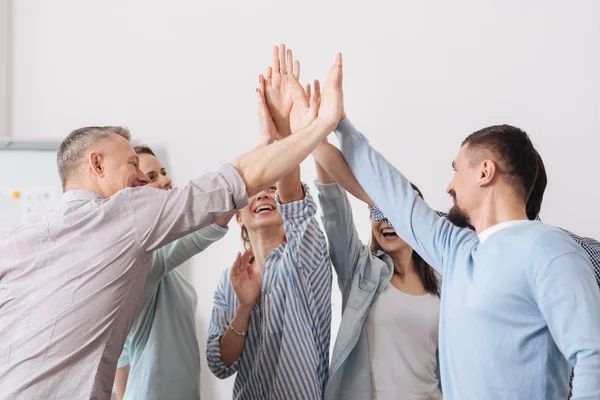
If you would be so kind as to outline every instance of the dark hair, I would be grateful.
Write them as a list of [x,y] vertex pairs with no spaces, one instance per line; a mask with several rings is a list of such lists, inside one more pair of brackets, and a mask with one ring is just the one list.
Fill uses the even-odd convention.
[[[412,255],[412,259],[416,267],[416,271],[419,276],[424,287],[427,292],[438,295],[439,297],[439,287],[436,275],[433,269],[417,252],[413,250]],[[375,252],[379,250],[384,251],[377,241],[373,232],[371,232],[370,251]],[[424,196],[418,187],[411,183],[413,189],[424,201]]]
[[497,125],[482,129],[470,135],[463,141],[462,145],[468,144],[470,150],[477,150],[481,148],[485,149],[491,152],[497,159],[496,163],[498,172],[506,176],[509,182],[513,184],[523,196],[524,201],[528,200],[532,191],[538,175],[538,163],[539,156],[526,132],[518,128],[508,125]]
[[155,153],[154,153],[150,147],[144,145],[134,146],[134,152],[135,150],[136,154],[148,154],[156,157]]
[[537,177],[535,181],[530,195],[528,200],[526,204],[526,210],[527,216],[529,220],[534,220],[538,218],[541,208],[543,197],[547,184],[547,176],[545,168],[544,163],[540,154],[535,150],[534,150],[537,157],[538,173]]

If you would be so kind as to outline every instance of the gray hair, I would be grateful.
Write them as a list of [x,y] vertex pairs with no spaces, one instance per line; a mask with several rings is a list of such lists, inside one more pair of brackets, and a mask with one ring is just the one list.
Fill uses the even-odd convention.
[[62,183],[63,189],[65,189],[67,181],[71,176],[76,168],[76,164],[82,157],[84,152],[99,141],[103,139],[108,138],[111,134],[115,134],[121,136],[129,141],[131,137],[129,130],[127,128],[118,126],[106,126],[102,127],[86,127],[78,129],[70,133],[62,142],[57,153],[57,163],[59,175]]

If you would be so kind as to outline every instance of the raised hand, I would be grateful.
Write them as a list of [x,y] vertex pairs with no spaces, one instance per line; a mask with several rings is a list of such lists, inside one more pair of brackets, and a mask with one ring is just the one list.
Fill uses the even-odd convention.
[[290,126],[293,132],[297,131],[307,126],[317,117],[319,106],[319,100],[321,95],[320,90],[320,84],[318,80],[314,80],[314,91],[311,91],[310,83],[306,85],[306,89],[303,89],[299,82],[294,87],[292,95],[293,95],[293,105],[290,114]]
[[343,107],[343,95],[342,84],[343,78],[342,61],[342,57],[339,52],[336,56],[334,64],[331,68],[326,79],[321,98],[318,113],[318,120],[326,126],[331,128],[331,130],[335,129],[342,115]]
[[245,308],[251,308],[258,298],[259,298],[261,290],[261,278],[253,265],[249,262],[252,255],[252,250],[247,250],[242,254],[238,252],[237,256],[230,270],[230,277],[232,284],[240,305]]
[[282,138],[287,136],[291,133],[290,124],[290,113],[293,104],[292,95],[292,91],[298,83],[300,69],[300,65],[298,61],[294,61],[292,51],[288,49],[283,45],[273,47],[272,62],[271,67],[268,68],[266,75],[265,93],[267,104],[277,128],[278,137]]
[[259,88],[256,89],[258,100],[259,137],[255,147],[258,148],[272,143],[276,140],[277,134],[277,129],[267,105],[265,97],[265,87],[266,83],[264,78],[261,74],[259,77]]

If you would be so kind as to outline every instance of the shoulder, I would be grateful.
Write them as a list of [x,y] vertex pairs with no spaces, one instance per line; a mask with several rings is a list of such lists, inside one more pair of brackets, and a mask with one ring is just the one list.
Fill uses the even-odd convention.
[[583,254],[582,247],[575,242],[565,231],[557,227],[539,222],[531,222],[525,230],[526,234],[531,236],[531,241],[524,241],[524,243],[530,242],[532,244],[530,253],[533,260],[538,261],[537,265],[549,265],[553,260],[562,256],[570,255],[577,256]]

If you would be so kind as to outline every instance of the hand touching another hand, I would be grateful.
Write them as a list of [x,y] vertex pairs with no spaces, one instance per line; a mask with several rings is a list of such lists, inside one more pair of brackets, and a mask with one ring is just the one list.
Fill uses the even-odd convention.
[[294,85],[298,83],[300,65],[298,61],[294,61],[292,51],[288,49],[283,45],[273,47],[272,62],[271,67],[267,69],[265,89],[266,102],[274,120],[280,138],[286,137],[291,133],[289,116],[292,108],[292,92]]
[[339,52],[336,56],[334,64],[331,68],[326,79],[320,101],[317,119],[326,126],[332,130],[334,130],[342,116],[343,108],[343,95],[342,84],[343,78],[342,61],[342,57]]
[[266,103],[265,94],[265,87],[266,83],[264,78],[261,74],[259,77],[259,88],[256,89],[258,100],[259,137],[257,142],[255,148],[261,147],[272,143],[276,140],[277,134],[277,128]]
[[250,262],[252,254],[252,250],[247,250],[242,254],[238,253],[236,258],[230,270],[230,278],[240,306],[250,310],[260,296],[261,288],[261,278],[255,267]]

